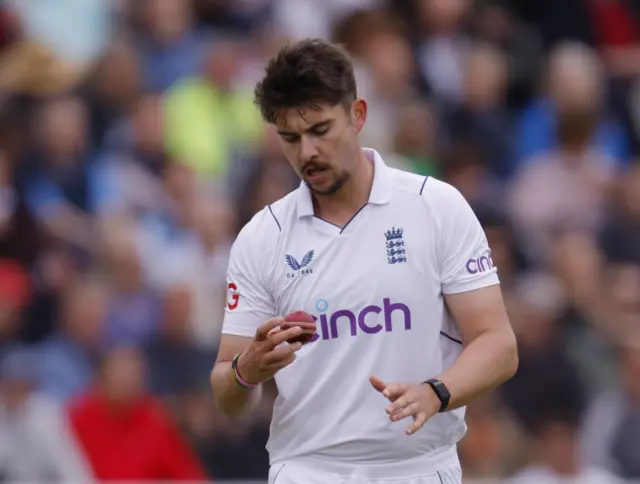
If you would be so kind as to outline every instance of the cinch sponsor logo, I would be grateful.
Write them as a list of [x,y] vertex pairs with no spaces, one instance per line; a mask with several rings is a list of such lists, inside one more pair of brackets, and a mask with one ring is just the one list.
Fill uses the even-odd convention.
[[469,259],[466,265],[466,270],[471,274],[475,274],[485,272],[491,270],[494,266],[490,250],[486,249],[477,256],[473,258]]
[[313,315],[314,320],[319,323],[319,328],[311,341],[334,339],[346,335],[355,336],[359,333],[374,334],[383,331],[389,332],[393,330],[392,317],[396,315],[395,326],[401,325],[406,330],[411,330],[411,311],[407,305],[400,303],[392,303],[390,298],[384,298],[382,306],[370,305],[365,307],[357,313],[350,310],[341,309],[327,314],[328,306],[327,300],[321,299],[316,303],[316,309],[321,315],[317,316]]

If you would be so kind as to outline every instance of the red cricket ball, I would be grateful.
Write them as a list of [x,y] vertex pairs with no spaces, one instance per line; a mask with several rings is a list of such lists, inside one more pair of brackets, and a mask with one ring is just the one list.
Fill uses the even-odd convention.
[[303,344],[309,343],[314,337],[316,330],[316,323],[311,315],[303,311],[296,311],[284,317],[285,321],[281,326],[281,330],[286,330],[294,326],[300,326],[304,331],[297,337],[287,341],[289,344],[299,342]]

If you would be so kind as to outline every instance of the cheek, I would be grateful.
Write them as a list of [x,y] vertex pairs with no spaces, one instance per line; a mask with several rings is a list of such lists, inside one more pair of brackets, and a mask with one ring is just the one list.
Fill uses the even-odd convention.
[[286,143],[281,141],[280,144],[282,152],[287,160],[294,169],[298,172],[299,162],[298,150],[295,144]]
[[336,157],[344,158],[346,156],[350,156],[354,145],[357,144],[355,139],[351,133],[350,127],[346,127],[342,129],[337,130],[330,135],[322,139],[318,150],[330,160]]

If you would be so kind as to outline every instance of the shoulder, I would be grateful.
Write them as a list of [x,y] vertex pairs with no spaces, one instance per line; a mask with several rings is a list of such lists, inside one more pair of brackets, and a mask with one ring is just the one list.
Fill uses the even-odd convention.
[[432,176],[424,176],[396,169],[389,168],[391,178],[394,191],[409,194],[415,195],[415,199],[419,201],[432,211],[439,212],[446,211],[462,205],[468,205],[463,195],[453,186]]
[[400,192],[420,196],[424,191],[424,189],[430,177],[416,174],[397,168],[387,167],[387,172],[391,182],[394,192]]

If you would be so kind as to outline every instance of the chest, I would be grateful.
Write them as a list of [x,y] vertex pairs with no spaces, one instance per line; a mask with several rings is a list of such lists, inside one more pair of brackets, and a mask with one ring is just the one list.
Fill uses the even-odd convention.
[[319,317],[344,314],[357,320],[365,311],[383,313],[386,307],[396,304],[408,308],[421,302],[427,293],[436,294],[438,285],[434,240],[429,231],[412,219],[411,213],[387,214],[384,207],[371,207],[370,211],[357,217],[344,228],[335,227],[319,219],[309,219],[283,238],[279,245],[272,269],[273,295],[278,313],[283,314],[297,310],[304,310]]

